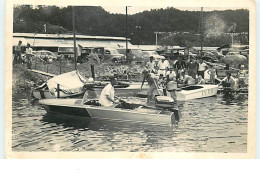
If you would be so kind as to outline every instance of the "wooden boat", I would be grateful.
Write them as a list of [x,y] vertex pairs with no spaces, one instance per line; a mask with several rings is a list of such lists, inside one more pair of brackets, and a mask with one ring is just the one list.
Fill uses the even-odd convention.
[[191,85],[193,86],[182,87],[181,90],[177,91],[176,92],[177,100],[183,101],[193,99],[208,97],[216,95],[218,90],[218,85]]
[[160,107],[154,107],[138,104],[132,104],[124,102],[120,104],[116,104],[112,107],[108,107],[100,106],[97,100],[90,100],[83,104],[82,103],[82,99],[45,99],[38,102],[43,106],[47,112],[54,113],[60,113],[78,116],[84,116],[86,117],[107,120],[126,121],[133,122],[139,122],[151,124],[169,125],[173,125],[174,123],[178,122],[181,116],[179,110],[173,107],[169,108],[169,105],[164,108]]
[[[70,97],[68,98],[78,97],[82,97],[87,90],[89,89],[93,92],[95,92],[95,95],[98,96],[101,94],[102,90],[108,82],[102,82],[96,81],[93,83],[85,83],[85,87],[80,90],[78,91],[80,92],[72,93],[67,93],[62,90],[60,90],[59,98],[63,98]],[[141,83],[139,82],[122,82],[115,86],[114,86],[116,94],[122,96],[126,96],[132,93],[138,93],[136,92],[140,91]],[[36,99],[48,99],[57,98],[57,89],[55,90],[55,94],[51,93],[48,88],[46,83],[43,84],[33,89],[31,95]],[[143,90],[147,90],[149,87],[149,85],[145,83],[143,87]]]

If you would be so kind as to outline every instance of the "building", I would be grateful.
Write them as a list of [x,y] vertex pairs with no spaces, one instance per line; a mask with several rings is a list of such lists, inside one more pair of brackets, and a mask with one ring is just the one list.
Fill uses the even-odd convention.
[[[17,45],[20,39],[23,42],[22,46],[26,46],[28,42],[34,50],[47,50],[51,51],[58,54],[59,48],[65,49],[63,48],[67,48],[69,49],[74,47],[73,36],[72,34],[46,34],[26,33],[13,33],[13,46]],[[122,48],[126,47],[126,38],[124,37],[119,37],[99,36],[77,35],[76,36],[76,46],[80,45],[82,47],[101,47],[118,48]],[[129,41],[131,39],[128,39],[128,47],[129,45],[131,48],[132,44]]]

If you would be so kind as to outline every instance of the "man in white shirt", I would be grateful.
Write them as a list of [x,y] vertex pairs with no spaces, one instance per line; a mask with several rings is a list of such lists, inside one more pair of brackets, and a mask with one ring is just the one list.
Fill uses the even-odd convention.
[[159,69],[158,72],[159,76],[161,74],[164,76],[162,77],[166,77],[166,73],[170,66],[169,62],[167,62],[169,61],[165,59],[165,57],[161,59],[158,64]]
[[198,70],[198,75],[201,75],[204,80],[204,73],[207,69],[207,66],[205,62],[203,61],[205,60],[200,59],[199,62],[200,60]]
[[117,79],[114,77],[110,79],[110,84],[106,85],[102,91],[100,96],[99,98],[99,102],[102,106],[106,106],[107,107],[112,106],[115,102],[115,98],[114,93],[115,93],[114,89],[114,85],[118,84],[117,83]]
[[227,72],[226,75],[226,77],[221,81],[219,85],[223,85],[223,87],[228,87],[233,90],[234,89],[235,89],[236,82],[234,78],[232,77],[230,72]]
[[149,73],[154,73],[155,71],[155,67],[156,65],[154,61],[154,57],[152,55],[150,58],[150,61],[147,62],[146,67],[147,68]]
[[32,48],[31,48],[29,43],[28,42],[26,50],[26,54],[27,68],[30,69],[31,69],[32,63],[32,52],[33,52]]

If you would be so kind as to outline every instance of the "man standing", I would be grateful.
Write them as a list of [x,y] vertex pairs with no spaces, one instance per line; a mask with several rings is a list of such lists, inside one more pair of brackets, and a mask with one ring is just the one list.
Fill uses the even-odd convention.
[[150,58],[150,61],[147,62],[146,67],[147,68],[149,73],[155,73],[155,65],[154,58],[152,55]]
[[157,89],[157,85],[156,87],[154,76],[153,78],[152,73],[150,73],[146,70],[143,71],[144,77],[144,78],[142,82],[141,89],[142,90],[143,85],[146,79],[147,83],[148,81],[149,88],[147,92],[147,103],[150,104],[153,100],[154,99],[153,92]]
[[22,61],[21,53],[22,41],[19,41],[17,46],[15,46],[15,54],[13,64],[18,64],[19,62],[19,65]]
[[205,62],[203,61],[205,60],[199,59],[198,71],[198,75],[201,75],[204,80],[204,73],[207,69],[207,66]]
[[114,93],[115,93],[114,89],[114,85],[118,84],[117,83],[117,79],[115,77],[111,77],[110,82],[110,84],[106,85],[102,91],[100,96],[99,99],[99,103],[103,106],[110,107],[108,106],[113,106],[113,105],[115,102],[115,98]]
[[159,76],[161,74],[164,76],[162,77],[166,77],[166,73],[168,70],[170,66],[169,62],[167,62],[169,61],[164,58],[166,57],[164,57],[160,60],[162,61],[159,61],[158,65],[159,69],[158,72]]
[[31,69],[32,63],[32,58],[31,60],[32,56],[32,48],[31,48],[29,43],[28,42],[26,50],[26,54],[27,68],[30,69]]
[[188,71],[188,75],[193,77],[195,80],[196,78],[197,73],[198,65],[192,57],[190,61],[187,65]]

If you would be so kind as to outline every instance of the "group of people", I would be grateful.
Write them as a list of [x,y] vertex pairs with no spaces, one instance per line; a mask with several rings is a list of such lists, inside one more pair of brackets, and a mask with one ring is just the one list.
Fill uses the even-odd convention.
[[160,59],[158,63],[155,62],[154,57],[150,57],[150,61],[146,64],[147,71],[150,73],[158,74],[160,76],[167,79],[167,81],[176,81],[177,83],[184,84],[204,84],[205,82],[205,71],[207,70],[209,76],[209,83],[215,84],[215,80],[216,70],[211,65],[207,65],[204,60],[203,60],[199,58],[195,59],[196,58],[189,58],[189,59],[185,61],[183,57],[179,56],[177,60],[171,62],[170,63],[168,59],[164,58]]
[[31,69],[32,65],[32,62],[33,50],[28,42],[27,45],[25,52],[25,59],[23,59],[22,54],[22,41],[20,41],[19,40],[18,45],[15,46],[14,53],[13,65],[18,64],[22,64],[26,63],[27,64],[27,68],[30,69]]

